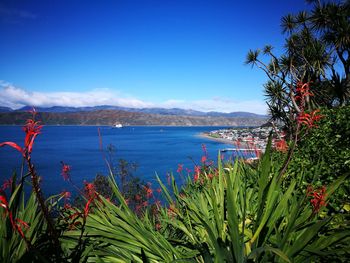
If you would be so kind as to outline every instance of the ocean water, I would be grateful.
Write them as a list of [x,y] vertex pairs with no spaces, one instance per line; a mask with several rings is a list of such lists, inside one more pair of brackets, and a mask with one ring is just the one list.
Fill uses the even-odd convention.
[[[61,160],[71,166],[71,178],[76,185],[82,186],[84,181],[91,181],[98,174],[108,175],[108,169],[104,159],[104,155],[101,151],[98,133],[99,127],[101,135],[103,148],[106,149],[108,145],[113,145],[115,149],[113,156],[114,163],[121,159],[136,163],[138,167],[134,174],[146,182],[156,183],[156,173],[164,181],[166,181],[166,174],[172,172],[180,185],[183,181],[176,171],[179,164],[183,164],[184,172],[187,168],[193,170],[194,164],[199,164],[203,153],[201,144],[205,144],[210,158],[216,160],[220,149],[232,146],[214,141],[198,136],[202,132],[219,129],[223,127],[166,127],[132,126],[119,129],[103,126],[44,126],[41,134],[36,138],[32,155],[32,161],[42,179],[42,186],[45,194],[49,195],[59,193],[64,190],[72,190],[71,185],[61,177]],[[9,147],[1,147],[0,152],[0,183],[11,176],[15,170],[20,175],[22,160],[20,153]],[[11,141],[23,146],[24,134],[20,126],[0,126],[0,142]]]

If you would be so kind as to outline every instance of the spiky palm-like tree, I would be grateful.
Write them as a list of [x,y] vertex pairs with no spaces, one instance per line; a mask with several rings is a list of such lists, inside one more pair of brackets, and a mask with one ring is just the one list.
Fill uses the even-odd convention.
[[268,77],[268,83],[264,86],[268,104],[272,118],[283,122],[292,133],[294,127],[289,127],[292,121],[302,109],[296,102],[295,86],[298,82],[311,83],[310,90],[315,96],[306,98],[306,108],[311,109],[316,106],[332,107],[345,105],[350,102],[350,1],[334,3],[323,3],[319,0],[308,2],[314,5],[311,11],[302,11],[295,15],[289,14],[281,19],[282,32],[288,35],[284,46],[285,52],[280,57],[274,56],[272,46],[266,46],[261,50],[250,50],[247,55],[246,64],[256,66],[264,71]]

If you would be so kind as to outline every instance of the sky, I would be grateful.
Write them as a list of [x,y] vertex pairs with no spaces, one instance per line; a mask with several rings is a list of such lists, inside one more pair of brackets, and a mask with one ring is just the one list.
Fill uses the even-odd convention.
[[215,0],[207,1],[178,0],[174,1],[130,0],[0,0],[0,106],[19,108],[25,105],[46,107],[53,106],[81,106],[114,105],[130,107],[160,107],[171,108],[175,107],[205,111],[219,111],[223,112],[246,111],[265,115],[267,109],[263,93],[263,84],[268,79],[259,69],[244,65],[245,58],[249,49],[261,48],[268,43],[274,46],[277,54],[282,52],[284,39],[280,26],[280,18],[289,13],[293,13],[309,8],[304,0],[230,1]]

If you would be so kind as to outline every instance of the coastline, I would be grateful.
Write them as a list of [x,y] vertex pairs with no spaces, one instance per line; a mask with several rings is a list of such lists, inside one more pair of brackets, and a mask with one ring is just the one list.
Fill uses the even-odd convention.
[[210,136],[206,133],[202,132],[197,135],[197,136],[203,138],[215,141],[226,144],[235,145],[236,147],[236,143],[234,141],[221,138],[215,138],[211,136]]
[[239,143],[239,147],[236,142],[237,141],[234,141],[222,138],[218,138],[212,137],[208,135],[204,132],[200,133],[196,136],[203,138],[218,142],[225,144],[227,144],[235,146],[234,148],[239,149],[256,149],[250,145],[246,142],[240,141]]

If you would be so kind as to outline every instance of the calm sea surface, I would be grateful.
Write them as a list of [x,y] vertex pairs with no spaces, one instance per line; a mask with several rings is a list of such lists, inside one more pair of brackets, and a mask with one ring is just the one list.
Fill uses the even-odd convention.
[[[199,163],[202,155],[202,144],[206,145],[210,158],[216,161],[219,149],[232,146],[202,138],[197,135],[201,132],[215,130],[221,127],[151,127],[137,126],[118,129],[102,126],[100,129],[104,148],[111,144],[116,148],[113,160],[124,159],[130,162],[135,162],[138,166],[135,175],[147,182],[155,182],[156,172],[164,182],[167,172],[173,172],[181,185],[181,180],[176,171],[179,164],[183,164],[185,168],[193,170],[194,162]],[[84,180],[91,181],[98,173],[108,175],[108,170],[99,146],[98,126],[45,126],[35,142],[32,155],[32,160],[42,178],[42,183],[45,194],[54,194],[66,190],[71,190],[70,185],[61,178],[61,161],[71,165],[71,177],[75,184],[81,186]],[[21,159],[20,153],[9,147],[1,147],[0,152],[0,183],[11,176],[14,170],[20,173]],[[24,134],[20,126],[0,126],[0,142],[7,141],[13,141],[23,146]]]

